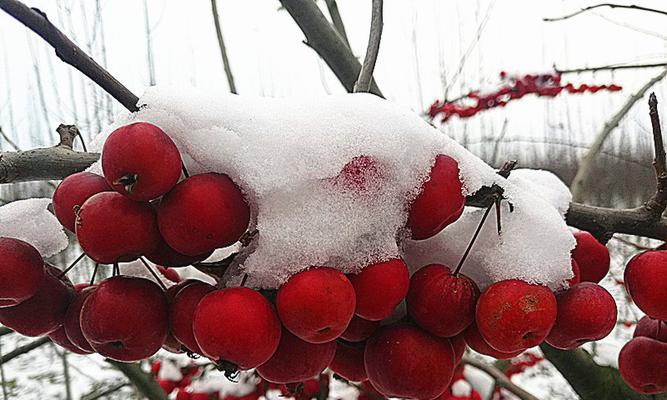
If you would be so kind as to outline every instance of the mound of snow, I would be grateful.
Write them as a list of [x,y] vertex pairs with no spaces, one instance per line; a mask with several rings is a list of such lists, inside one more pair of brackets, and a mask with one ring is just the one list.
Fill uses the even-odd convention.
[[49,212],[47,208],[52,201],[47,198],[34,198],[11,202],[0,207],[0,237],[9,237],[22,240],[34,246],[44,258],[54,255],[66,248],[68,244],[68,239],[62,227],[53,214]]

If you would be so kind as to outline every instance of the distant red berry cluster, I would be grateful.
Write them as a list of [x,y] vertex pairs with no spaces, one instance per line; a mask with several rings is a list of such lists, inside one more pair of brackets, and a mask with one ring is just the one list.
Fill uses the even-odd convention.
[[497,107],[503,107],[511,101],[521,98],[528,94],[536,94],[537,96],[554,97],[564,91],[571,93],[582,93],[586,92],[595,93],[601,90],[613,91],[619,91],[623,88],[615,84],[605,85],[593,85],[583,84],[576,86],[571,83],[562,84],[560,73],[534,74],[527,74],[523,76],[511,76],[501,70],[500,77],[505,85],[490,93],[482,94],[477,91],[472,91],[463,98],[472,100],[472,104],[457,104],[458,100],[441,102],[437,100],[431,105],[428,111],[428,115],[432,119],[441,114],[443,123],[456,114],[461,118],[469,118],[482,111]]

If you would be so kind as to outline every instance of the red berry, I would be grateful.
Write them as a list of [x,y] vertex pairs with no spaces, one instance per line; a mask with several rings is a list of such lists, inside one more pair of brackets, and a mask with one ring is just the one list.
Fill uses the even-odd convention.
[[501,360],[507,360],[515,357],[522,353],[525,349],[518,350],[513,352],[502,352],[495,349],[486,342],[480,333],[474,321],[463,333],[466,344],[473,350],[478,353],[492,357]]
[[51,341],[63,348],[72,352],[76,354],[84,355],[93,353],[90,351],[83,350],[72,343],[67,336],[65,330],[63,326],[48,334]]
[[212,251],[202,254],[194,256],[185,255],[177,252],[173,249],[160,237],[160,242],[154,251],[145,254],[146,258],[157,265],[168,267],[181,267],[188,266],[206,259],[211,255]]
[[90,344],[85,338],[81,330],[81,310],[85,301],[89,295],[93,293],[97,286],[88,286],[77,291],[71,303],[68,308],[64,318],[63,327],[68,338],[71,343],[82,350],[89,352],[93,352],[94,350]]
[[667,321],[667,251],[647,251],[633,257],[628,263],[625,270],[624,278],[626,287],[632,299],[635,303],[644,313],[652,318]]
[[239,240],[248,227],[250,216],[250,210],[240,190],[227,175],[213,173],[190,176],[182,181],[171,191],[164,196],[158,208],[158,222],[161,233],[166,243],[177,252],[192,256],[198,256],[212,251],[217,248],[229,246]]
[[168,303],[166,295],[156,283],[148,279],[124,276],[116,276],[101,282],[85,301],[81,310],[81,328],[85,338],[98,353],[111,359],[123,362],[132,362],[148,358],[157,352],[163,344],[168,332]]
[[634,390],[640,393],[647,394],[653,394],[667,392],[667,354],[667,344],[647,337],[635,337],[625,344],[619,354],[618,364],[620,373],[625,382]]
[[571,268],[573,273],[573,277],[567,280],[569,287],[573,287],[572,286],[581,282],[581,274],[578,265],[574,259],[575,258],[571,258]]
[[359,156],[354,158],[344,166],[340,172],[334,179],[334,184],[342,186],[346,190],[361,192],[366,191],[376,185],[381,177],[378,161],[374,158],[369,156]]
[[174,269],[170,268],[166,268],[162,266],[158,265],[156,265],[156,270],[165,278],[171,282],[176,283],[180,283],[181,279],[180,275]]
[[407,298],[407,305],[408,313],[418,325],[430,333],[441,337],[451,337],[463,332],[474,319],[477,300],[480,291],[474,281],[463,275],[454,276],[448,267],[438,264],[431,264],[422,268],[413,275],[410,282],[410,288]]
[[551,291],[543,286],[528,283],[514,279],[497,282],[491,285],[480,295],[476,310],[476,322],[479,332],[488,344],[498,350],[508,353],[536,346],[543,341],[550,331],[556,319],[557,307],[556,299]]
[[463,332],[453,337],[449,338],[454,353],[455,359],[455,363],[460,362],[465,352],[467,346],[464,334]]
[[[194,316],[193,329],[196,340],[204,355],[216,361],[224,361],[235,364],[239,369],[248,369],[257,367],[267,361],[277,349],[281,334],[280,322],[271,304],[259,293],[251,289],[243,287],[234,287],[214,291],[204,296],[197,306]],[[189,286],[181,290],[187,290]],[[178,292],[177,297],[182,293]]]
[[110,185],[118,192],[140,202],[154,199],[168,192],[178,181],[181,175],[182,162],[178,149],[170,138],[158,127],[149,123],[141,122],[121,127],[112,132],[105,142],[102,152],[101,160],[105,178]]
[[54,214],[62,225],[71,232],[75,232],[75,222],[76,220],[75,209],[81,206],[90,197],[100,192],[113,190],[102,176],[87,172],[80,172],[71,175],[62,180],[54,192],[52,201]]
[[185,286],[176,293],[170,304],[170,330],[174,337],[187,348],[191,351],[202,355],[202,351],[197,343],[193,330],[193,323],[196,307],[204,296],[215,289],[213,286],[201,281],[194,281],[190,284]]
[[295,336],[283,328],[279,346],[273,355],[268,361],[257,368],[256,371],[261,377],[269,382],[283,384],[301,382],[319,375],[332,362],[336,350],[336,346],[335,342],[331,342],[315,344],[304,341]]
[[174,354],[181,354],[186,351],[185,347],[175,338],[171,332],[168,332],[167,336],[163,345],[162,344],[162,349],[163,349]]
[[410,283],[409,273],[407,267],[401,259],[393,259],[388,261],[374,264],[367,266],[357,274],[349,277],[354,289],[356,297],[356,305],[355,314],[365,319],[373,321],[381,320],[390,316],[395,308],[406,296]]
[[79,211],[76,226],[76,234],[80,245],[87,255],[98,263],[107,264],[132,261],[144,254],[153,251],[159,243],[159,233],[157,228],[155,211],[149,203],[136,202],[114,192],[103,192],[92,196],[82,206]]
[[580,231],[573,233],[576,240],[576,245],[572,253],[572,257],[576,262],[580,271],[580,278],[581,282],[592,282],[597,283],[603,279],[609,271],[610,261],[609,253],[607,248],[588,232],[584,231]]
[[0,237],[0,277],[0,307],[7,307],[17,305],[35,295],[39,289],[45,276],[44,267],[44,262],[39,252],[31,245],[23,241],[12,238]]
[[356,302],[354,288],[348,279],[339,271],[326,267],[317,267],[295,274],[279,288],[276,299],[276,307],[283,325],[291,332],[300,338],[311,343],[322,343],[336,339],[344,332],[353,316]]
[[365,369],[364,362],[364,355],[365,345],[361,344],[348,345],[338,342],[336,345],[336,350],[334,358],[329,366],[329,367],[333,372],[351,382],[361,382],[368,379]]
[[632,337],[648,337],[662,342],[667,344],[667,322],[662,321],[651,318],[647,316],[643,316],[638,322]]
[[164,392],[168,395],[176,389],[178,382],[169,380],[161,379],[156,379],[156,382]]
[[369,338],[373,333],[380,325],[380,321],[372,321],[366,320],[355,315],[353,317],[345,331],[340,335],[341,339],[351,342],[358,342],[363,341]]
[[607,336],[615,327],[617,310],[614,298],[602,287],[592,282],[583,282],[573,286],[568,290],[557,293],[556,298],[558,306],[556,322],[546,339],[547,343],[554,347],[565,350],[575,348],[586,342],[598,340]]
[[421,192],[415,199],[410,208],[407,225],[412,233],[412,238],[416,240],[426,239],[435,235],[459,218],[464,208],[465,199],[461,191],[462,189],[457,161],[447,155],[438,155],[432,168],[428,180],[422,186]]
[[454,372],[454,356],[452,347],[448,340],[433,336],[415,327],[404,325],[393,325],[381,328],[367,342],[365,352],[365,366],[368,377],[373,386],[385,396],[390,397],[425,399],[435,399],[445,391],[449,384]]

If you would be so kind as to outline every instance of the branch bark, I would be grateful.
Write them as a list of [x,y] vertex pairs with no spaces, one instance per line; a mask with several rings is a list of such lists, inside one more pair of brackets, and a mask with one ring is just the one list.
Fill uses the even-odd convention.
[[553,67],[555,72],[561,74],[567,74],[587,72],[608,71],[620,70],[627,69],[643,69],[648,68],[667,67],[667,63],[663,63],[643,64],[618,64],[608,65],[593,67],[588,67],[569,69],[560,69],[554,65]]
[[19,21],[41,37],[55,49],[56,54],[60,59],[83,73],[97,84],[129,110],[133,112],[138,111],[138,97],[131,92],[66,36],[50,22],[45,13],[35,8],[31,8],[16,0],[0,0],[0,8]]
[[18,357],[29,352],[46,344],[52,341],[47,337],[42,337],[24,345],[19,347],[5,354],[0,357],[0,364],[6,363],[13,359]]
[[354,93],[360,92],[367,93],[370,91],[373,74],[379,51],[383,27],[383,0],[372,0],[372,11],[371,24],[366,54],[358,79],[354,86]]
[[220,21],[219,14],[217,7],[217,0],[211,0],[212,13],[215,27],[216,31],[216,35],[220,51],[224,69],[226,76],[229,88],[231,93],[236,94],[238,93],[236,87],[234,79],[227,54],[222,32]]
[[484,372],[493,378],[495,381],[496,386],[501,387],[509,391],[521,400],[537,400],[539,399],[515,384],[501,371],[492,365],[483,362],[466,356],[464,356],[462,360],[463,363],[471,366]]
[[139,364],[123,363],[107,359],[106,361],[122,372],[139,391],[149,400],[166,400],[168,399],[165,393],[150,374],[144,372]]
[[565,20],[571,18],[588,11],[598,8],[604,7],[626,9],[631,9],[635,10],[661,14],[663,15],[667,15],[667,11],[663,11],[661,10],[634,5],[625,5],[609,3],[603,3],[583,8],[578,11],[561,17],[549,18],[544,18],[543,21],[547,22],[551,22]]
[[349,39],[348,39],[345,27],[341,16],[338,7],[336,0],[325,0],[325,2],[331,18],[333,26],[334,26],[337,32],[341,37],[347,46],[350,47]]
[[[317,52],[320,57],[324,60],[348,92],[352,92],[361,70],[361,65],[341,37],[327,20],[315,2],[311,0],[279,0],[292,17],[306,37],[306,44]],[[374,81],[371,84],[370,92],[379,96],[384,97]]]

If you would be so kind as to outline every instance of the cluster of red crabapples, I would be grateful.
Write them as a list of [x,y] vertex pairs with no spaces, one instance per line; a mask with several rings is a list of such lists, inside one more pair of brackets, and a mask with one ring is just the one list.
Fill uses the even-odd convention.
[[562,84],[560,73],[536,74],[529,74],[522,76],[510,76],[502,70],[500,77],[506,84],[494,91],[482,94],[476,91],[471,92],[463,97],[472,101],[470,105],[457,104],[457,101],[447,101],[441,102],[436,100],[430,107],[427,115],[432,119],[441,114],[443,123],[456,114],[459,118],[469,118],[482,111],[497,107],[504,107],[511,101],[519,99],[529,94],[534,94],[541,97],[555,97],[564,91],[571,94],[575,94],[587,92],[595,93],[601,90],[613,91],[619,91],[623,88],[615,84],[605,85],[594,85],[582,84],[576,87],[572,83]]

